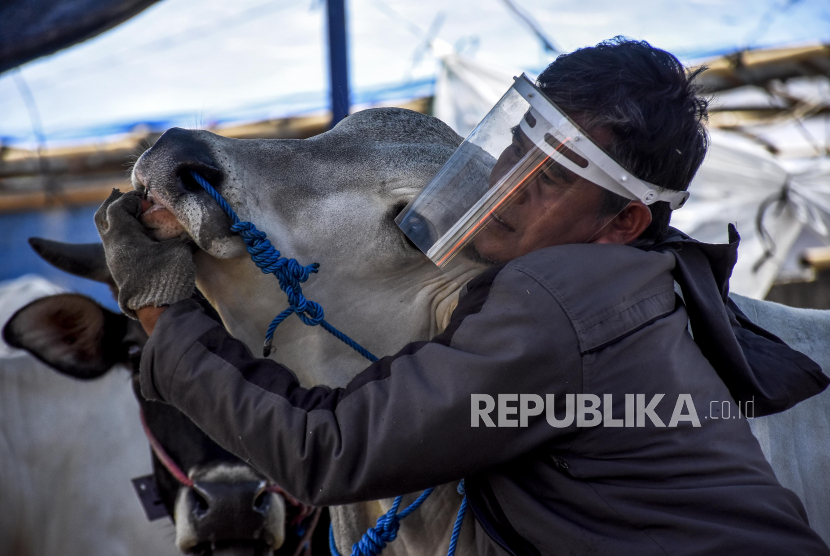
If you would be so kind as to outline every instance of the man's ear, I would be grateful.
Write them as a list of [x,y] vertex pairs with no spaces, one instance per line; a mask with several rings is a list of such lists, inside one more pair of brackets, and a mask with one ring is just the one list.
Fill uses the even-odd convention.
[[602,243],[627,244],[638,238],[646,229],[650,224],[652,220],[652,215],[648,206],[639,201],[632,201],[615,217],[606,226],[602,233],[595,241],[595,243]]
[[61,294],[46,297],[36,300],[17,311],[3,328],[3,339],[9,346],[26,350],[38,359],[59,372],[79,379],[93,379],[101,376],[113,366],[128,359],[124,338],[127,333],[129,320],[126,316],[109,311],[90,298],[76,294]]

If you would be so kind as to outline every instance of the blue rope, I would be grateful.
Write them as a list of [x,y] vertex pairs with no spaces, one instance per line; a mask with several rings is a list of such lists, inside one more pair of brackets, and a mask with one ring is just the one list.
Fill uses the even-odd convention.
[[456,551],[457,543],[461,528],[467,509],[468,503],[465,488],[464,480],[462,478],[457,488],[458,493],[463,496],[453,529],[448,549],[448,556],[454,556]]
[[[398,514],[398,509],[402,502],[402,496],[396,497],[390,510],[378,519],[375,527],[368,529],[358,542],[353,545],[350,556],[376,556],[381,553],[387,544],[395,540],[400,526],[400,521],[417,509],[429,496],[435,488],[426,489],[415,501]],[[332,556],[341,556],[334,541],[333,525],[331,526],[329,538],[330,542],[330,549]]]
[[[396,497],[390,510],[378,519],[375,527],[368,529],[358,542],[353,545],[350,556],[376,556],[381,553],[387,544],[395,540],[400,526],[400,521],[418,508],[433,491],[434,487],[424,491],[416,500],[400,513],[396,513],[402,501],[402,496]],[[456,551],[458,538],[467,508],[467,500],[463,479],[458,485],[457,490],[463,497],[455,522],[448,549],[448,556],[454,556]],[[329,536],[329,543],[331,556],[341,556],[336,546],[333,528],[331,524]]]
[[264,274],[275,274],[282,290],[288,298],[289,306],[275,317],[268,327],[263,348],[263,356],[267,357],[271,353],[273,336],[277,326],[292,314],[296,314],[304,324],[311,326],[319,325],[325,330],[372,362],[377,361],[377,357],[327,322],[324,318],[324,311],[318,303],[305,299],[300,284],[305,282],[311,274],[318,272],[319,266],[317,262],[303,267],[297,260],[282,257],[267,238],[266,234],[258,230],[251,222],[241,221],[222,196],[197,172],[191,171],[192,176],[219,205],[232,221],[231,231],[239,233],[252,259]]

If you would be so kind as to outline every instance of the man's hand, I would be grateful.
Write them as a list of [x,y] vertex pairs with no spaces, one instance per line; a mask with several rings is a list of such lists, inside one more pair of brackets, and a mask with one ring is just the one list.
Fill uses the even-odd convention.
[[[136,310],[147,307],[162,307],[190,297],[195,287],[195,270],[190,246],[181,238],[159,241],[153,240],[138,219],[141,212],[141,195],[137,190],[123,194],[115,190],[95,214],[94,220],[103,243],[108,267],[119,290],[118,300],[121,310],[129,317],[137,319]],[[153,326],[158,316],[152,319]]]

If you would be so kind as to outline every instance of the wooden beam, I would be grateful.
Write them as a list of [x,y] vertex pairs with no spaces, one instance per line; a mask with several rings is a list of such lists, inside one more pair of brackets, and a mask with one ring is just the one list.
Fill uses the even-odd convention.
[[102,203],[109,195],[114,187],[118,188],[119,184],[123,189],[123,181],[111,185],[71,189],[54,193],[48,193],[44,191],[38,191],[19,193],[12,193],[0,195],[0,213],[17,212],[43,209],[48,208],[72,206],[98,203]]
[[[135,134],[106,144],[90,144],[49,149],[43,153],[49,170],[49,179],[45,180],[39,175],[40,166],[36,152],[10,148],[0,149],[0,213],[35,210],[59,206],[71,206],[103,202],[113,188],[129,189],[128,171],[130,163],[154,143],[160,134]],[[227,137],[249,139],[303,139],[325,132],[330,124],[329,114],[317,114],[216,128],[210,131]],[[432,98],[427,98],[386,104],[425,113],[429,112]],[[56,193],[47,193],[44,189],[45,181],[60,187]]]
[[830,270],[830,247],[816,247],[805,249],[801,256],[801,263],[805,265],[813,268],[816,272],[820,272]]

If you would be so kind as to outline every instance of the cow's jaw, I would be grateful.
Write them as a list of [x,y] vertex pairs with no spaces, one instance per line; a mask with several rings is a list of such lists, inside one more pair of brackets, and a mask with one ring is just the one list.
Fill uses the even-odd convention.
[[[326,320],[379,357],[394,354],[409,342],[429,339],[446,327],[464,283],[481,270],[478,266],[457,267],[453,273],[444,273],[428,264],[394,276],[368,276],[358,280],[346,278],[333,269],[312,276],[303,288],[306,297],[321,304],[324,308]],[[196,253],[197,286],[219,313],[225,326],[233,336],[245,343],[255,356],[260,356],[266,331],[273,318],[287,307],[288,302],[275,277],[263,274],[249,259],[218,259],[203,253]],[[306,326],[293,314],[276,328],[271,357],[295,372],[302,385],[308,387],[321,384],[334,387],[343,386],[368,365],[368,361],[319,327]]]

